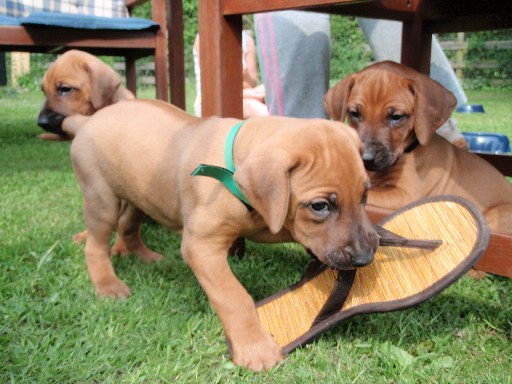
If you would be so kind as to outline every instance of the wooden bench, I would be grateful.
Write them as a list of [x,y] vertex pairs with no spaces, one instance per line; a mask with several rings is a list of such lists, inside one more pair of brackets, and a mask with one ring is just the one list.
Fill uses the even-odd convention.
[[[181,108],[185,108],[185,85],[182,5],[181,1],[165,0],[151,0],[152,20],[130,17],[134,9],[148,0],[128,0],[121,6],[126,6],[126,18],[77,13],[53,12],[23,12],[23,4],[30,4],[29,0],[22,0],[20,9],[16,2],[21,0],[6,0],[4,9],[0,8],[0,52],[16,51],[38,53],[61,53],[70,49],[80,49],[96,55],[119,56],[125,57],[127,88],[136,94],[137,81],[136,74],[136,62],[139,58],[152,56],[154,61],[157,99],[169,101],[169,88],[171,102]],[[115,3],[124,0],[110,0]],[[48,24],[45,19],[51,19]],[[56,17],[56,21],[51,18]]]
[[[286,0],[210,0],[199,2],[199,32],[203,37],[200,42],[201,73],[205,74],[202,83],[202,111],[204,116],[213,115],[242,118],[242,90],[241,45],[242,15],[263,12],[296,9],[327,13],[394,20],[403,22],[401,62],[423,73],[430,73],[430,52],[433,33],[500,29],[512,27],[512,2],[479,0],[471,2],[464,0],[304,0]],[[495,274],[512,277],[512,232],[500,232],[492,230],[489,248],[476,267]],[[512,156],[502,155],[481,155],[507,176],[512,176]],[[376,221],[386,215],[385,211],[378,210],[370,215]]]

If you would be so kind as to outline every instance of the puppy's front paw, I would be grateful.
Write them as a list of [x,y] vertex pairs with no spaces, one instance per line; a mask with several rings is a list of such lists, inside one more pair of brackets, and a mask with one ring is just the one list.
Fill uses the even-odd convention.
[[122,299],[127,298],[130,294],[130,290],[127,285],[122,282],[122,281],[115,277],[110,278],[101,280],[95,284],[96,295],[100,298],[109,297],[107,298]]
[[245,344],[240,343],[238,344],[232,343],[233,362],[237,365],[258,372],[269,369],[273,367],[283,360],[283,356],[281,348],[276,342],[270,334],[263,334],[262,337],[254,342]]

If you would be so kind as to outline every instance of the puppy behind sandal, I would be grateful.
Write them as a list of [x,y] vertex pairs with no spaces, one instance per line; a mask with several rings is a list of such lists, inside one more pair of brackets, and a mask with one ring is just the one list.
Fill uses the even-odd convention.
[[447,90],[434,80],[403,65],[388,61],[375,64],[345,78],[328,91],[324,99],[326,110],[334,120],[345,121],[356,130],[364,145],[363,157],[366,168],[369,172],[372,185],[367,204],[379,207],[396,210],[408,204],[426,197],[445,194],[461,196],[473,202],[484,215],[491,228],[510,231],[512,227],[512,186],[500,172],[480,157],[458,148],[434,133],[450,116],[456,105],[455,97]]

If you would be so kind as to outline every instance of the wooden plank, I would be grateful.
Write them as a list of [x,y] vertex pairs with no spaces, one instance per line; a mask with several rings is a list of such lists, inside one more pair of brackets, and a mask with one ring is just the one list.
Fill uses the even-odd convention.
[[[469,41],[446,41],[438,41],[441,47],[446,50],[467,50],[469,47]],[[504,40],[502,41],[485,41],[483,45],[484,49],[495,50],[508,49],[512,49],[512,40]]]
[[152,20],[156,22],[160,25],[160,28],[153,37],[155,42],[154,60],[155,64],[156,90],[156,95],[158,99],[167,102],[169,99],[168,61],[169,57],[167,50],[168,46],[167,41],[167,24],[166,1],[152,1],[151,4]]
[[428,30],[429,33],[439,33],[462,32],[477,32],[481,31],[503,29],[512,28],[512,13],[492,14],[487,14],[484,12],[477,17],[473,15],[466,16],[462,15],[459,16],[455,15],[438,19],[427,20]]
[[320,6],[333,5],[337,5],[345,3],[353,3],[368,2],[371,0],[246,0],[242,1],[238,0],[224,0],[222,6],[222,15],[239,15],[263,12],[276,11],[290,9],[301,9]]
[[370,2],[346,3],[335,5],[330,5],[320,8],[307,8],[307,9],[325,13],[370,18],[400,21],[412,20],[415,12],[418,8],[421,2],[420,0],[413,1],[401,0],[397,1],[393,0],[375,0]]
[[153,32],[143,31],[134,32],[128,31],[111,31],[107,34],[103,31],[92,31],[84,37],[80,30],[61,28],[30,28],[6,26],[0,26],[0,47],[6,51],[23,51],[41,53],[47,53],[60,52],[59,48],[65,47],[69,48],[78,48],[96,52],[107,50],[123,52],[129,52],[134,55],[139,57],[152,55],[155,48],[155,38]]
[[[512,14],[512,2],[508,1],[480,1],[454,0],[449,1],[443,0],[423,0],[425,7],[424,17],[427,22],[434,21],[440,21],[444,23],[448,26],[453,20],[456,24],[452,26],[452,31],[460,32],[464,30],[458,30],[457,21],[460,20],[473,21],[474,24],[481,25],[482,18],[489,27],[499,20],[504,20]],[[507,22],[510,23],[512,19]],[[506,16],[503,18],[500,16]]]
[[402,29],[401,63],[415,69],[420,72],[430,76],[431,57],[432,34],[427,32],[423,17],[424,10],[423,7],[419,7],[414,13],[414,18],[410,21],[404,21]]
[[469,45],[468,41],[439,41],[440,46],[445,50],[467,50]]
[[512,232],[506,232],[495,230],[491,230],[491,237],[488,248],[482,257],[476,265],[475,269],[506,277],[512,278]]
[[512,156],[508,155],[502,155],[482,153],[477,153],[480,157],[487,161],[501,172],[505,176],[512,176]]
[[498,62],[493,60],[488,61],[476,63],[472,63],[468,64],[464,62],[462,63],[450,62],[450,66],[451,65],[453,69],[464,69],[470,67],[468,68],[477,69],[489,69],[500,68],[501,66]]
[[222,13],[222,0],[199,1],[200,64],[201,76],[202,116],[218,115],[216,116],[243,118],[242,102],[242,50],[241,45],[242,23],[242,16],[233,16],[225,17]]
[[182,109],[186,109],[185,78],[184,47],[184,37],[183,10],[182,1],[171,0],[167,0],[167,15],[168,37],[169,71],[171,103]]

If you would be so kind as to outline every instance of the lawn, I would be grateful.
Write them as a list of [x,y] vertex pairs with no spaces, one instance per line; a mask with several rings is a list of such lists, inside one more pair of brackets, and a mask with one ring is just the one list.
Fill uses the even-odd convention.
[[512,90],[508,91],[465,91],[468,98],[468,103],[473,104],[482,104],[486,112],[469,114],[461,113],[455,113],[453,116],[457,122],[460,129],[464,131],[475,132],[496,132],[506,134],[512,143],[512,126],[511,122],[512,116]]
[[[71,236],[83,228],[80,193],[71,170],[68,142],[42,142],[35,137],[40,131],[35,122],[43,98],[41,92],[17,92],[0,89],[0,258],[3,272],[0,276],[0,383],[359,383],[512,383],[512,280],[490,275],[480,282],[464,277],[428,302],[409,310],[383,314],[363,315],[350,319],[313,342],[289,355],[283,364],[267,372],[256,374],[236,367],[231,363],[220,324],[192,273],[179,255],[179,238],[153,222],[145,223],[143,235],[150,247],[165,255],[163,262],[147,265],[132,257],[113,260],[117,273],[132,289],[132,296],[124,301],[97,300],[85,268],[83,248],[71,242]],[[298,280],[309,259],[297,245],[257,245],[249,243],[246,258],[230,260],[234,272],[257,301]],[[487,113],[479,115],[455,115],[460,128],[473,131],[486,130],[507,133],[512,139],[512,92],[468,92],[470,103],[483,103]]]

